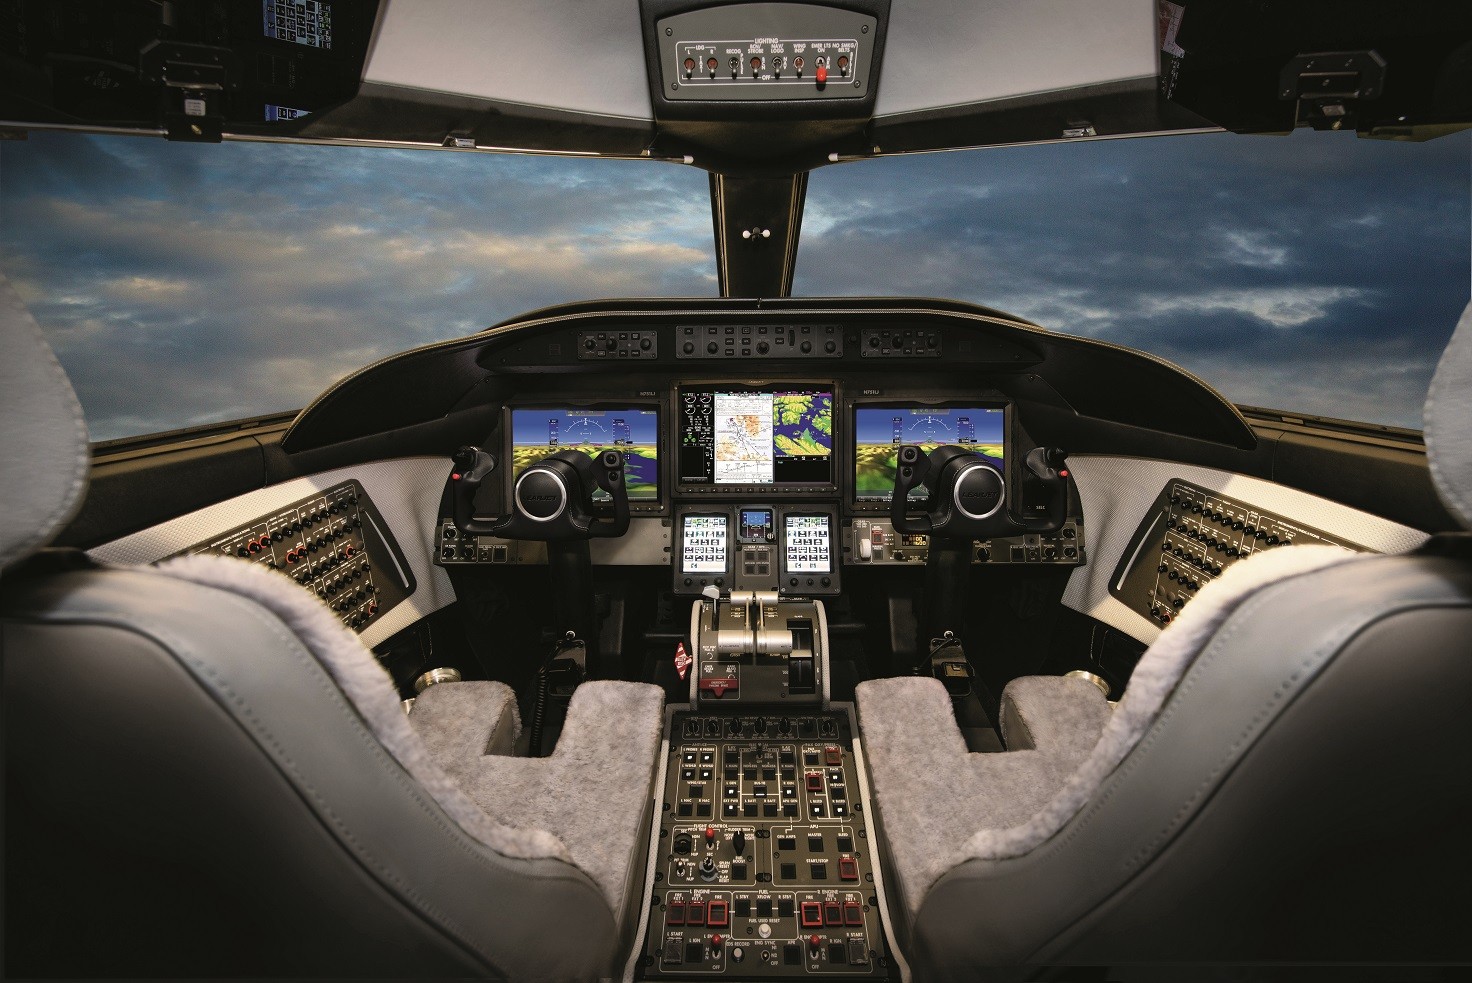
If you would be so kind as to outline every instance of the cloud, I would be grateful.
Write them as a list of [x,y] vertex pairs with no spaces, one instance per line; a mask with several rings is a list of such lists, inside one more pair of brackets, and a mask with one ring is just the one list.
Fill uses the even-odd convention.
[[927,295],[963,299],[1013,312],[1057,331],[1092,336],[1145,350],[1183,365],[1240,403],[1419,427],[1422,402],[1434,365],[1470,295],[1472,133],[1419,144],[1358,140],[1351,135],[1300,133],[1284,138],[1209,135],[1012,148],[888,159],[825,168],[811,176],[806,214],[819,215],[821,234],[802,236],[794,292],[811,295]]
[[714,294],[716,282],[706,177],[693,169],[624,162],[245,144],[202,147],[137,139],[37,133],[28,142],[0,146],[0,260],[55,346],[83,401],[96,440],[301,407],[338,377],[388,354],[431,341],[467,334],[528,309],[599,296]]
[[[43,325],[79,389],[97,440],[302,406],[341,374],[404,348],[466,334],[526,310],[566,301],[629,295],[715,295],[716,287],[707,178],[694,169],[655,163],[241,143],[202,146],[133,138],[34,133],[28,141],[0,143],[0,261]],[[1430,371],[1469,295],[1469,167],[1472,133],[1415,145],[1300,132],[1287,139],[1215,135],[1013,148],[868,161],[823,168],[810,178],[794,292],[810,295],[923,295],[960,298],[1011,311],[1050,328],[1138,347],[1187,367],[1238,402],[1416,426]]]
[[1219,311],[1230,311],[1248,315],[1276,328],[1298,327],[1326,316],[1331,305],[1342,300],[1359,298],[1367,294],[1364,289],[1349,287],[1318,287],[1307,286],[1295,288],[1273,288],[1255,291],[1249,290],[1216,291],[1186,296],[1142,296],[1138,311],[1148,317],[1168,315],[1188,315]]

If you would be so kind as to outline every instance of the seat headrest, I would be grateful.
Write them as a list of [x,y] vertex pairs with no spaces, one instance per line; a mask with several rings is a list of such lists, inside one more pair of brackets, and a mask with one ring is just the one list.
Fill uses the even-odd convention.
[[0,569],[9,568],[48,543],[79,508],[88,479],[89,439],[80,404],[64,372],[38,326],[7,279],[0,274],[0,409]]
[[1472,529],[1472,303],[1468,303],[1433,376],[1424,411],[1424,432],[1430,469],[1433,482],[1444,504],[1466,528]]

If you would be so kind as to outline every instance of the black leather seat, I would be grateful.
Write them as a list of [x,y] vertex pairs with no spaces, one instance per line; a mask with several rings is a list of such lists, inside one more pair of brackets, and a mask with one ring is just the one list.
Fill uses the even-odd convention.
[[[1472,960],[1471,844],[1464,825],[1472,810],[1472,563],[1463,533],[1438,540],[1414,555],[1382,556],[1305,546],[1254,556],[1202,591],[1143,656],[1117,709],[1086,681],[1064,678],[1015,680],[1002,699],[1006,753],[968,755],[942,687],[932,679],[877,680],[858,686],[859,719],[890,864],[895,923],[919,979],[1014,977],[1027,965],[1232,962],[1462,963]],[[1472,309],[1468,307],[1439,366],[1426,408],[1426,436],[1434,480],[1449,509],[1472,527]]]
[[0,603],[5,715],[5,972],[13,976],[246,976],[600,978],[620,975],[637,930],[654,770],[662,722],[662,691],[636,683],[594,682],[578,688],[555,753],[543,760],[507,756],[518,723],[509,689],[484,681],[433,686],[407,717],[385,671],[312,594],[254,564],[194,557],[146,568],[98,569],[65,557],[31,556],[68,517],[85,488],[87,445],[77,403],[34,322],[0,279],[0,400],[7,425],[0,433],[5,515],[0,520],[0,563],[8,570]]

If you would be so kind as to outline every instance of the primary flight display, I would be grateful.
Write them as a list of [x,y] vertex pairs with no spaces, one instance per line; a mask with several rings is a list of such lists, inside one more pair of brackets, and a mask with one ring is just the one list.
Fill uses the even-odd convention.
[[[625,457],[625,484],[630,501],[657,501],[659,496],[658,457],[658,412],[652,408],[598,409],[557,407],[553,408],[516,408],[511,411],[512,480],[528,466],[558,451],[577,450],[592,457],[607,449],[621,450]],[[595,501],[609,500],[608,494],[600,489],[594,495]]]
[[[927,452],[944,445],[962,446],[984,456],[1001,471],[1004,463],[1005,431],[1005,413],[1002,407],[982,407],[860,406],[855,409],[855,454],[854,465],[855,497],[856,501],[888,501],[892,496],[897,473],[898,447],[907,444],[917,445]],[[910,499],[921,499],[925,495],[923,488],[911,490]]]

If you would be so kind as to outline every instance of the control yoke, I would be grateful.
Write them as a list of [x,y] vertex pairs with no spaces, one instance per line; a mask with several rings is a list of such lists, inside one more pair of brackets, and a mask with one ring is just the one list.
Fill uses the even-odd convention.
[[[496,468],[496,457],[476,446],[463,446],[454,454],[455,471],[450,475],[454,520],[462,535],[493,535],[513,539],[547,541],[572,540],[622,536],[628,529],[630,517],[627,492],[624,480],[624,456],[620,451],[604,450],[594,458],[575,450],[558,451],[527,467],[513,485],[511,514],[494,522],[474,519],[474,498],[482,482]],[[601,519],[594,514],[593,493],[600,487],[612,497],[613,517]]]
[[[1005,481],[995,462],[962,446],[942,445],[928,454],[917,445],[904,445],[898,451],[898,472],[890,505],[890,516],[896,531],[966,540],[995,538],[1057,531],[1067,519],[1067,471],[1064,467],[1064,451],[1038,447],[1028,452],[1023,463],[1028,472],[1052,492],[1047,514],[1036,518],[1014,516],[1007,506]],[[930,492],[928,509],[917,517],[909,515],[909,491],[923,484]]]

